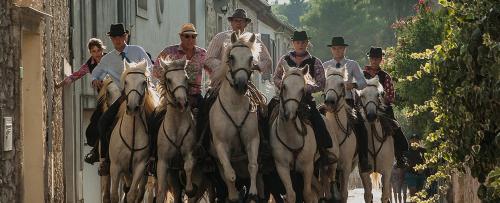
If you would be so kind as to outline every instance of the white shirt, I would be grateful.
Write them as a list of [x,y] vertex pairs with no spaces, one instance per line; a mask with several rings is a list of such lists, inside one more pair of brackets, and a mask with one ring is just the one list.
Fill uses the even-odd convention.
[[[323,63],[323,67],[326,69],[330,68],[336,68],[336,64],[339,63],[342,65],[339,67],[345,67],[347,72],[347,82],[354,83],[354,81],[357,85],[357,89],[360,90],[364,89],[367,85],[366,80],[359,65],[356,61],[344,58],[342,60],[338,61],[334,59],[332,59]],[[346,94],[346,99],[352,99],[352,91],[347,91],[350,93]],[[326,70],[324,71],[327,72]]]
[[[100,62],[92,72],[92,76],[93,80],[103,80],[106,75],[110,75],[114,82],[122,89],[120,80],[122,72],[123,74],[124,65],[122,57],[119,52],[115,49],[103,57]],[[151,60],[148,56],[143,48],[139,46],[133,45],[126,45],[123,51],[128,59],[132,62],[138,63],[143,60],[147,60],[147,70],[151,72],[152,65]]]

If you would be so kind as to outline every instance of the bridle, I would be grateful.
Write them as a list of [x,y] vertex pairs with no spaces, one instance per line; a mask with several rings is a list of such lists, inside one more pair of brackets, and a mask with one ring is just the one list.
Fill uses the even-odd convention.
[[[331,88],[329,89],[328,89],[323,93],[323,97],[326,101],[326,96],[330,91],[334,93],[336,95],[336,99],[335,104],[337,104],[339,103],[341,98],[344,98],[346,94],[345,92],[345,88],[342,88],[342,92],[340,95],[335,89]],[[344,76],[338,73],[331,73],[333,74],[329,74],[326,78],[327,79],[330,77],[337,76],[341,77],[343,80]],[[335,110],[338,112],[340,108],[339,108]]]
[[[367,110],[366,108],[369,107],[367,106],[371,104],[375,105],[376,113],[377,115],[378,113],[379,108],[380,110],[379,105],[382,102],[380,102],[380,94],[378,94],[376,101],[370,100],[372,101],[368,101],[365,105],[364,103],[363,106],[362,106],[366,116]],[[375,85],[368,85],[364,88],[371,87],[373,87],[377,88],[377,86]]]
[[[230,68],[231,69],[227,71],[230,73],[233,82],[231,82],[226,74],[226,81],[227,79],[231,87],[235,88],[234,80],[235,76],[239,71],[243,71],[245,72],[247,76],[247,80],[250,80],[251,76],[253,71],[246,68],[239,68],[234,70],[232,69],[230,60],[231,60],[235,59],[233,57],[229,55],[227,58],[229,59],[226,62]],[[230,54],[232,49],[236,47],[242,47],[250,49],[247,45],[242,44],[238,44],[232,46],[228,53]]]
[[[300,105],[300,103],[302,98],[301,96],[300,100],[295,98],[289,98],[285,99],[283,93],[285,91],[280,91],[280,96],[279,94],[281,106],[284,111],[285,109],[285,105],[289,102],[294,102],[298,104],[296,105]],[[282,85],[286,79],[291,76],[297,76],[303,78],[303,75],[302,75],[298,73],[292,73],[290,74],[285,76],[282,80]],[[303,96],[305,95],[305,91],[303,91]],[[295,118],[297,115],[296,113]],[[294,117],[293,119],[295,119]]]
[[[125,96],[126,101],[128,102],[129,95],[134,92],[140,96],[140,100],[139,98],[140,103],[142,103],[144,99],[144,94],[142,94],[136,89],[132,89],[127,93],[125,93],[125,87],[122,91],[122,96]],[[146,77],[145,74],[142,72],[136,71],[132,71],[134,72],[128,72],[127,75],[132,74],[139,74],[144,76],[145,77]],[[147,78],[146,78],[146,82],[147,82]],[[146,91],[146,87],[144,90]]]
[[[187,87],[185,84],[179,85],[176,87],[172,89],[170,87],[167,83],[164,83],[165,86],[167,91],[166,91],[169,97],[173,99],[175,101],[169,101],[167,97],[166,100],[167,98],[167,105],[173,104],[172,105],[177,103],[175,96],[175,92],[180,89],[182,88],[183,89],[187,92]],[[175,68],[177,69],[166,70],[165,74],[164,72],[164,76],[166,79],[167,74],[171,72],[178,71],[185,71],[185,69],[183,68]]]

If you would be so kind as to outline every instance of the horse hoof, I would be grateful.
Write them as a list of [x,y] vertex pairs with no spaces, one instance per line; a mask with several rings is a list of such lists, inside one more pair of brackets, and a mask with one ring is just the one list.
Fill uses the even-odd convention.
[[198,189],[197,186],[198,185],[193,184],[193,186],[192,190],[184,192],[186,193],[186,194],[189,198],[193,198],[196,194]]
[[259,196],[256,194],[248,194],[247,199],[246,197],[246,202],[249,203],[253,201],[254,202],[259,202]]

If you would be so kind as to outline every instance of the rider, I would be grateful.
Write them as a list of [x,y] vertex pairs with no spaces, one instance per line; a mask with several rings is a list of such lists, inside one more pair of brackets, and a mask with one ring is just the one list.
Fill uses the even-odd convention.
[[[189,61],[186,67],[186,72],[188,76],[188,102],[192,108],[192,112],[198,117],[198,108],[202,105],[203,99],[201,94],[202,72],[203,69],[210,75],[213,71],[204,64],[207,56],[206,50],[200,47],[196,46],[196,40],[198,33],[197,33],[194,25],[190,23],[182,25],[180,32],[179,31],[180,44],[169,46],[163,49],[158,56],[156,60],[155,65],[153,68],[153,73],[158,79],[163,74],[163,70],[159,65],[161,59],[167,57],[173,60],[185,58]],[[154,152],[156,145],[155,143],[158,131],[165,114],[165,111],[156,113],[154,119],[154,123],[151,130],[152,138],[151,146],[155,148],[149,148]],[[152,155],[156,157],[156,152]]]
[[[307,84],[305,96],[301,99],[302,103],[308,106],[308,111],[319,151],[322,164],[331,164],[335,162],[336,158],[334,154],[328,150],[333,146],[330,134],[327,130],[326,126],[322,117],[311,94],[317,92],[324,90],[325,78],[324,68],[320,59],[313,56],[306,50],[309,44],[309,38],[306,31],[295,31],[292,36],[291,39],[294,50],[285,55],[283,55],[277,65],[276,70],[273,76],[274,82],[277,89],[280,89],[284,72],[282,67],[283,63],[287,63],[291,67],[303,67],[309,64],[309,74],[315,82],[315,84]],[[279,103],[279,98],[275,97],[269,102],[269,111],[271,112],[275,105]]]
[[[238,9],[234,11],[233,15],[227,18],[231,25],[231,30],[226,31],[216,34],[211,41],[208,47],[207,52],[206,66],[212,70],[217,70],[222,62],[223,51],[225,43],[230,42],[232,32],[239,32],[242,34],[248,34],[250,33],[245,31],[246,26],[251,22],[251,19],[247,17],[245,9]],[[200,113],[198,132],[203,134],[208,125],[208,113],[212,104],[216,97],[214,95],[212,90],[215,90],[219,84],[212,84],[212,88],[205,96],[206,100],[204,105],[200,109],[201,115]],[[261,41],[257,36],[256,43],[261,43],[261,47],[258,59],[254,59],[253,64],[259,67],[263,74],[270,74],[272,63],[271,57],[266,46]],[[253,90],[256,90],[255,86],[250,81],[249,86],[249,92],[252,94],[251,97],[256,98],[262,98],[264,95],[257,95],[261,93]]]
[[[371,47],[369,52],[366,54],[369,58],[370,64],[369,66],[365,66],[364,75],[366,79],[370,79],[378,75],[379,80],[383,87],[385,92],[383,101],[386,106],[384,114],[385,113],[390,120],[395,120],[392,104],[394,101],[395,96],[395,92],[392,78],[389,74],[381,69],[380,65],[382,61],[385,54],[380,47]],[[408,144],[407,140],[402,131],[401,127],[395,122],[392,122],[396,124],[396,128],[393,135],[394,141],[394,145],[396,161],[396,166],[401,168],[405,166],[405,159],[404,155],[408,149]],[[383,119],[381,121],[385,123],[386,119]]]
[[[82,65],[78,71],[74,72],[69,76],[65,77],[64,80],[56,84],[56,88],[68,85],[83,77],[88,73],[92,73],[94,69],[101,60],[106,53],[102,52],[106,48],[101,40],[96,38],[90,38],[87,44],[91,57]],[[86,131],[87,144],[93,147],[91,151],[84,158],[85,162],[92,164],[99,161],[99,156],[97,148],[97,138],[98,140],[97,124],[98,120],[103,113],[100,108],[96,108],[96,109],[92,115],[90,123]]]
[[[231,36],[233,32],[240,32],[240,34],[251,34],[245,31],[246,26],[251,22],[251,19],[247,17],[246,10],[238,8],[234,11],[233,15],[227,18],[231,26],[231,30],[222,32],[215,35],[209,44],[207,51],[206,67],[214,71],[218,69],[222,62],[224,45],[231,42]],[[216,98],[216,92],[219,84],[211,84],[212,86],[205,96],[204,104],[200,106],[197,130],[197,136],[200,136],[204,146],[208,144],[208,140],[205,132],[209,132],[208,128],[209,110]],[[258,59],[254,59],[253,64],[259,67],[263,74],[270,74],[272,64],[272,60],[267,48],[257,36],[256,43],[261,43],[261,47]],[[227,189],[224,183],[220,177],[214,179],[217,193],[217,198],[221,200],[225,200],[226,191]],[[262,98],[263,96],[256,89],[252,83],[248,83],[248,88],[252,98]],[[259,119],[259,126],[262,126],[261,123],[263,119]],[[218,176],[218,173],[214,174]]]
[[346,92],[346,103],[352,108],[356,109],[356,120],[353,119],[354,116],[349,116],[350,122],[354,124],[354,132],[356,137],[357,143],[357,148],[359,159],[360,164],[359,168],[361,172],[368,172],[371,170],[371,166],[368,163],[368,150],[367,131],[362,117],[359,110],[359,105],[355,103],[353,98],[354,94],[352,89],[355,88],[359,90],[363,89],[367,85],[358,63],[356,61],[345,58],[346,49],[348,45],[344,41],[344,37],[333,37],[331,44],[326,46],[331,47],[332,57],[334,58],[322,64],[325,67],[333,67],[338,68],[345,67],[347,72],[347,80],[345,84]]
[[[132,62],[139,62],[143,60],[147,61],[148,69],[151,69],[151,61],[150,59],[142,47],[133,45],[127,45],[126,41],[127,41],[129,31],[125,29],[122,23],[110,25],[110,30],[107,34],[110,38],[114,46],[114,50],[104,56],[92,73],[93,80],[92,85],[99,90],[102,86],[102,81],[106,74],[109,74],[114,82],[121,89],[123,89],[120,79],[124,68],[123,61]],[[109,175],[109,159],[108,152],[109,138],[112,130],[115,124],[115,118],[121,104],[125,99],[123,94],[119,99],[112,104],[109,108],[101,117],[98,125],[101,142],[101,158],[106,159],[101,164],[99,168],[99,175]]]

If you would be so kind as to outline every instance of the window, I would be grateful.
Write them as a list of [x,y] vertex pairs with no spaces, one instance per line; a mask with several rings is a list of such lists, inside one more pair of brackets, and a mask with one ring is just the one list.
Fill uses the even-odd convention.
[[223,30],[223,16],[219,14],[217,16],[217,32],[222,32]]
[[137,16],[139,16],[143,18],[148,19],[148,0],[137,0],[137,7],[136,12],[137,10]]

